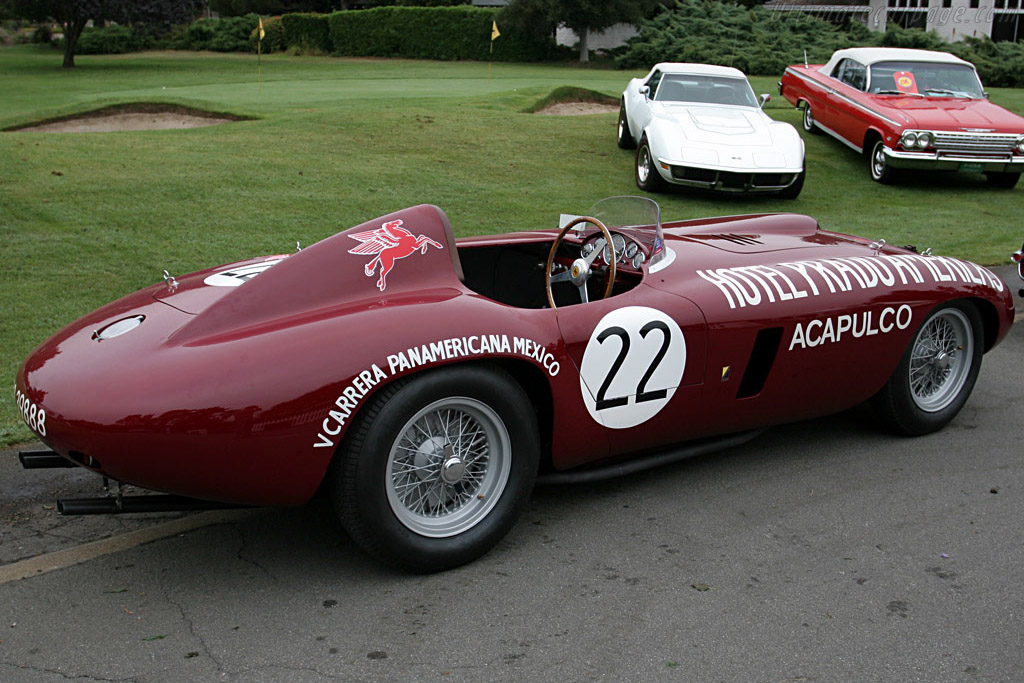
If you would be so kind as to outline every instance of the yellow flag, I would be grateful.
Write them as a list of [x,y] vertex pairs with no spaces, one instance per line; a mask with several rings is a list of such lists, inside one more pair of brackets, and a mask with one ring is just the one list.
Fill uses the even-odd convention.
[[491,41],[492,41],[501,35],[496,24],[496,21],[492,21],[492,28]]
[[263,27],[261,17],[258,17],[258,31],[259,39],[262,40],[265,36],[265,31]]

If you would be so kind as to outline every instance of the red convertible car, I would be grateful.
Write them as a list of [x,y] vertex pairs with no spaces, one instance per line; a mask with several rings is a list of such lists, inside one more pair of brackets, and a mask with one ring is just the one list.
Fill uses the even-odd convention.
[[1024,167],[1024,118],[989,102],[973,65],[949,53],[895,48],[853,48],[836,51],[826,65],[788,66],[779,84],[780,94],[803,111],[803,129],[812,133],[822,130],[866,156],[872,179],[889,184],[899,169],[983,172],[991,186],[1014,188]]
[[429,204],[408,208],[346,230],[289,256],[264,257],[172,277],[96,310],[56,333],[33,352],[16,375],[16,399],[27,424],[52,451],[22,454],[26,467],[81,466],[113,480],[171,494],[60,501],[64,513],[111,512],[225,504],[297,505],[326,487],[347,530],[372,556],[411,571],[436,571],[471,561],[499,541],[523,510],[535,481],[570,482],[605,477],[744,442],[767,426],[829,414],[871,400],[884,423],[901,434],[924,434],[952,421],[972,391],[983,355],[1006,335],[1014,319],[1012,295],[999,276],[971,263],[823,230],[807,215],[752,215],[661,223],[657,203],[637,197],[608,199],[558,229],[456,239],[444,212]]

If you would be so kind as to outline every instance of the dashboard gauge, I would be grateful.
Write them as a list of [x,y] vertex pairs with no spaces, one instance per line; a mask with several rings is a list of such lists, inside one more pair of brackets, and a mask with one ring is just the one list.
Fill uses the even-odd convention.
[[633,259],[638,250],[638,245],[634,242],[630,242],[626,247],[623,252],[624,256],[624,260]]
[[581,250],[581,254],[584,258],[590,255],[594,251],[595,247],[593,242],[587,242],[582,246]]
[[[612,241],[611,245],[614,249],[615,255],[621,260],[625,247],[625,238],[620,234],[612,234]],[[603,256],[606,263],[612,263],[611,251],[606,244]]]
[[639,270],[644,262],[645,258],[643,252],[638,252],[634,254],[632,260],[632,264],[634,269]]

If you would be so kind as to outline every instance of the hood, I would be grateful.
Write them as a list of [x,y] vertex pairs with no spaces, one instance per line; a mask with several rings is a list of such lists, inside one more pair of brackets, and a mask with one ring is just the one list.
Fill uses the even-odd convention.
[[773,140],[769,121],[760,109],[747,107],[667,103],[662,105],[662,115],[677,124],[687,140],[723,146],[770,146]]
[[873,109],[906,127],[934,130],[967,131],[1007,133],[1024,133],[1024,118],[983,99],[916,97],[885,95],[875,95],[871,97]]

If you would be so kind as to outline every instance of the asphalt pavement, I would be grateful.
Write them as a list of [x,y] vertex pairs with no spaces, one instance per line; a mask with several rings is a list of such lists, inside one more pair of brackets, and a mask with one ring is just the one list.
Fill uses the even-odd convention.
[[[1021,389],[1024,325],[1018,323],[1002,345],[986,356],[972,398],[946,430],[920,438],[897,438],[880,430],[868,409],[777,428],[740,448],[599,484],[538,487],[524,516],[498,548],[468,566],[431,576],[404,576],[373,563],[346,537],[324,500],[298,508],[93,517],[59,517],[54,499],[98,494],[98,478],[81,470],[20,470],[12,450],[0,454],[0,681],[165,681],[316,682],[327,681],[660,681],[765,683],[893,681],[1018,683],[1024,679],[1024,475]],[[1016,292],[1021,284],[1009,268],[996,269]]]

